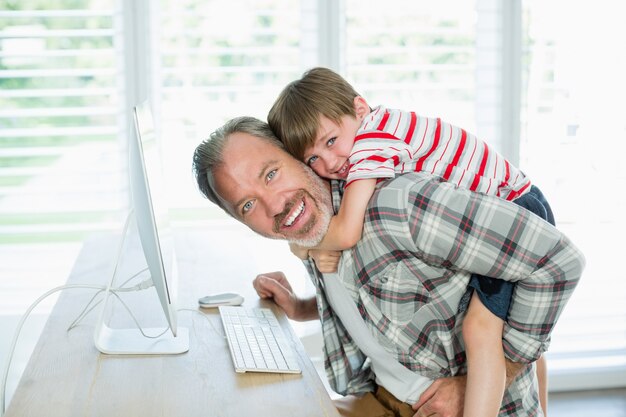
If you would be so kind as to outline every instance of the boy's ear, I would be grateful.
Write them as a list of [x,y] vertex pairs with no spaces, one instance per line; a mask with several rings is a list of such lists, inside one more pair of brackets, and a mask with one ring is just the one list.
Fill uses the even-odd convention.
[[356,96],[354,99],[354,106],[356,117],[358,120],[362,120],[370,111],[370,110],[369,106],[365,100],[362,96]]

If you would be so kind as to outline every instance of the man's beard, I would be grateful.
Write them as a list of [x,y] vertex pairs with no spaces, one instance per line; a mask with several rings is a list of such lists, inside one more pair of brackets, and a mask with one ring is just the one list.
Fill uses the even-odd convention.
[[274,227],[274,231],[277,233],[282,223],[295,204],[299,204],[303,199],[305,195],[309,197],[308,200],[312,201],[317,208],[317,214],[312,215],[307,224],[301,227],[296,236],[288,236],[287,240],[291,243],[304,247],[314,247],[320,243],[326,234],[333,214],[331,197],[326,183],[319,177],[307,166],[303,164],[300,166],[304,169],[307,179],[306,188],[301,190],[292,200],[285,205],[285,208],[281,214],[276,216]]

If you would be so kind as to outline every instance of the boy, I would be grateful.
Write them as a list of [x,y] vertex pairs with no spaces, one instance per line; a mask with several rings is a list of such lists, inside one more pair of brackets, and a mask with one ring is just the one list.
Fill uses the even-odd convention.
[[[479,139],[463,130],[436,119],[420,117],[414,113],[380,107],[371,109],[365,100],[339,75],[325,68],[314,68],[286,87],[275,102],[268,116],[269,124],[291,154],[305,162],[321,177],[347,181],[339,213],[333,217],[327,234],[318,248],[332,250],[348,250],[360,240],[366,208],[378,181],[411,171],[426,171],[454,184],[478,192],[495,195],[523,206],[554,225],[551,209],[540,190],[518,169]],[[501,340],[503,327],[512,293],[512,283],[473,275],[469,285],[474,289],[463,328],[467,356],[468,374],[464,416],[497,416],[505,384],[504,357]],[[545,365],[542,357],[538,362],[541,404],[545,414],[547,397]]]

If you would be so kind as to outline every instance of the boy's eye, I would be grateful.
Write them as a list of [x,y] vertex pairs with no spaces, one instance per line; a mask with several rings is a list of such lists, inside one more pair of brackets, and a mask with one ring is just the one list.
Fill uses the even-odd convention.
[[311,166],[318,158],[318,156],[312,156],[306,161],[307,165]]
[[277,172],[277,170],[275,169],[267,173],[266,178],[266,179],[268,182],[272,180],[275,176]]
[[329,146],[333,145],[336,140],[336,137],[332,137],[334,138],[330,138],[327,142],[327,146]]

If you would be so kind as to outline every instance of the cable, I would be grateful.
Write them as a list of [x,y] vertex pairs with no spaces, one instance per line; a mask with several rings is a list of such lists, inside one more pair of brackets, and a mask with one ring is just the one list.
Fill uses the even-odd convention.
[[[125,281],[117,288],[111,291],[127,292],[146,289],[152,287],[153,285],[151,278],[147,278],[147,279],[132,287],[123,287],[130,281],[135,278],[142,273],[148,270],[148,268],[144,268],[134,274]],[[74,321],[73,321],[67,329],[69,331],[76,327],[95,307],[100,304],[102,300],[100,300],[93,305],[91,304],[95,299],[103,290],[96,292],[92,298],[85,306],[84,308]]]
[[[30,314],[38,304],[46,298],[55,293],[67,289],[95,289],[97,291],[76,318],[70,325],[67,330],[68,331],[76,327],[78,323],[103,300],[100,300],[92,305],[97,296],[108,289],[106,287],[86,284],[70,284],[53,288],[42,295],[30,305],[18,323],[13,339],[10,346],[0,388],[0,417],[3,417],[6,410],[6,388],[11,364],[19,336],[26,320]],[[141,334],[147,338],[159,338],[171,328],[168,325],[160,334],[153,336],[146,334],[133,313],[124,300],[119,296],[118,292],[129,292],[142,290],[150,288],[154,285],[151,277],[146,279],[131,287],[123,287],[130,281],[149,268],[144,268],[132,276],[118,287],[110,290],[113,295],[119,300],[131,317]],[[215,327],[211,321],[202,313],[197,310],[187,309],[179,309],[179,311],[193,311],[204,316],[207,320],[215,332],[224,337]]]
[[92,305],[91,304],[97,296],[101,294],[105,290],[98,290],[93,296],[90,301],[86,304],[84,308],[74,321],[70,324],[66,330],[68,332],[77,326],[80,322],[84,318],[98,305],[99,305],[102,300],[97,300],[99,301]]
[[19,335],[25,321],[35,307],[42,301],[49,296],[59,291],[67,289],[96,289],[100,291],[104,290],[105,288],[101,286],[82,284],[70,284],[56,287],[48,291],[38,298],[26,311],[19,322],[8,352],[7,362],[3,374],[0,395],[0,417],[4,416],[5,411],[5,403],[6,387],[12,359]]
[[[14,336],[9,349],[6,363],[2,378],[0,397],[0,417],[4,416],[6,404],[5,402],[6,394],[6,387],[11,364],[17,342],[23,326],[30,313],[36,308],[39,303],[49,296],[57,292],[67,289],[94,289],[98,290],[87,304],[83,310],[67,329],[68,331],[75,327],[78,323],[103,300],[100,300],[92,306],[91,304],[99,294],[106,290],[106,287],[86,284],[70,284],[53,288],[42,295],[28,308],[18,323]],[[145,268],[132,276],[123,283],[121,287],[110,290],[114,294],[122,304],[130,315],[143,336],[149,338],[157,338],[166,333],[169,328],[168,326],[160,335],[152,336],[146,334],[128,306],[117,293],[120,292],[130,292],[149,288],[153,285],[151,277],[131,287],[123,287],[123,286],[148,268]]]
[[154,285],[151,277],[150,277],[131,287],[119,287],[111,289],[112,292],[129,292],[138,291],[150,288]]
[[144,332],[142,327],[128,306],[123,300],[117,293],[116,291],[112,291],[112,294],[119,300],[130,315],[138,329],[143,336],[147,338],[158,338],[160,337],[167,332],[170,328],[169,326],[166,327],[164,331],[159,334],[155,336],[152,336],[148,335]]
[[177,311],[189,311],[194,312],[200,315],[206,319],[213,330],[221,337],[225,339],[227,339],[226,338],[225,334],[223,334],[217,329],[213,323],[206,314],[196,309],[184,308],[179,308],[181,309],[177,309]]
[[[133,279],[135,278],[142,273],[148,270],[147,266],[146,268],[141,269],[141,270],[134,274],[121,284],[119,288],[124,288],[125,285]],[[147,279],[150,279],[151,281],[151,277]]]

